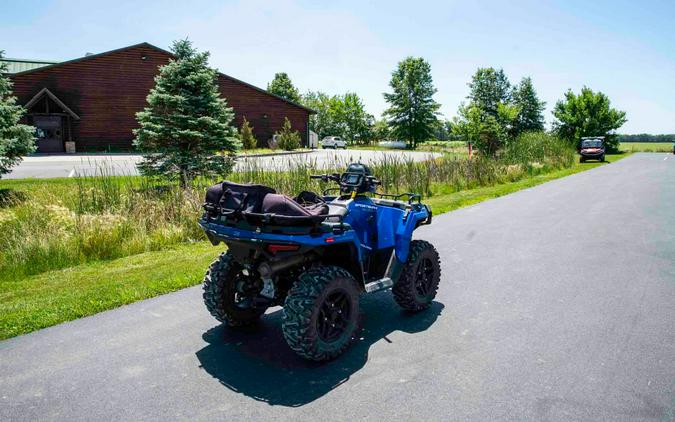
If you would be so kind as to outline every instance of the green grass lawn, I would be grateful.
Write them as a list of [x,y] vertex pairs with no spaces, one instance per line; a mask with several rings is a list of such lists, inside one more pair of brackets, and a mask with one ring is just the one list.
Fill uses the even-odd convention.
[[193,244],[185,244],[169,250],[143,253],[110,261],[103,261],[85,264],[61,270],[50,271],[16,281],[0,281],[0,339],[4,339],[96,313],[130,303],[194,285],[200,282],[207,267],[224,247],[215,247],[206,241]]
[[[106,261],[91,262],[64,269],[49,271],[16,280],[0,281],[0,339],[8,338],[117,307],[126,304],[198,284],[211,261],[215,259],[223,247],[214,247],[205,241],[191,244],[182,244],[165,250],[148,252]],[[539,175],[527,177],[515,182],[455,192],[439,193],[425,201],[433,207],[435,214],[439,214],[537,185],[545,182],[606,164],[590,162],[582,164],[578,163],[570,168]],[[45,181],[31,180],[2,181],[2,186],[16,189],[30,187],[44,189]],[[55,189],[67,189],[70,182],[51,179],[48,185]],[[607,155],[608,162],[614,162],[626,155]]]
[[619,148],[621,151],[632,152],[664,152],[673,153],[673,143],[669,142],[624,142],[619,144]]

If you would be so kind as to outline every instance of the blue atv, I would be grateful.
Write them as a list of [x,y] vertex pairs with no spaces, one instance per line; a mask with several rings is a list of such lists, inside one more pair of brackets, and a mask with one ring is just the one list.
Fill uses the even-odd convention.
[[325,190],[322,195],[306,191],[291,199],[263,185],[246,185],[224,182],[208,188],[201,225],[214,246],[224,241],[228,248],[209,268],[203,283],[203,296],[207,309],[218,320],[232,327],[246,326],[255,323],[271,306],[283,306],[283,334],[290,348],[304,358],[320,361],[335,358],[347,348],[357,330],[359,311],[359,295],[391,288],[396,302],[405,310],[416,312],[428,308],[436,295],[440,279],[440,260],[436,249],[427,241],[410,239],[415,228],[432,222],[432,213],[417,194],[389,195],[375,192],[379,182],[364,164],[350,164],[345,173],[310,176],[325,182],[336,182],[340,187]]

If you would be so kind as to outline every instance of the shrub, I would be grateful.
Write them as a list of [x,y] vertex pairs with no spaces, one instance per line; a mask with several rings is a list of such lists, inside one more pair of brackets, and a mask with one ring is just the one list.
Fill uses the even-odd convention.
[[532,168],[543,165],[555,168],[565,167],[571,165],[574,160],[575,154],[574,148],[567,142],[556,136],[545,132],[526,132],[508,144],[503,153],[503,159],[509,164],[519,164],[528,168]]
[[253,134],[253,127],[251,127],[249,123],[244,116],[242,125],[239,134],[243,149],[250,150],[248,149],[253,149],[257,147],[257,140]]
[[280,132],[274,133],[277,135],[277,139],[278,147],[284,150],[291,151],[300,148],[300,135],[298,131],[292,131],[291,126],[290,120],[286,117],[282,128]]

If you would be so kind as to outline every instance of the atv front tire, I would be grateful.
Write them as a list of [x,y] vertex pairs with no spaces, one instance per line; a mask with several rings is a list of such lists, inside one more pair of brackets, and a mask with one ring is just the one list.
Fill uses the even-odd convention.
[[416,312],[429,308],[437,293],[440,280],[441,269],[440,268],[440,259],[438,253],[431,243],[421,240],[413,240],[410,245],[408,258],[399,279],[393,286],[392,291],[395,300],[399,306],[406,310]]
[[337,266],[326,266],[308,270],[301,274],[289,292],[284,305],[282,327],[283,335],[290,348],[302,357],[310,360],[323,361],[333,359],[342,353],[352,341],[357,328],[359,309],[359,291],[355,280],[349,272]]
[[203,282],[203,297],[207,310],[219,321],[232,327],[239,327],[251,325],[258,321],[261,315],[265,312],[264,308],[256,307],[238,302],[237,279],[241,272],[241,267],[234,261],[229,253],[224,252],[210,265]]

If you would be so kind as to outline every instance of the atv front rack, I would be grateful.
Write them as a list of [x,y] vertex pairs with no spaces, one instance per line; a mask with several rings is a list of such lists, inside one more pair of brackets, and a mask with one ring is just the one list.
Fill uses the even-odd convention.
[[[399,200],[402,198],[407,197],[407,203],[411,205],[416,201],[417,203],[421,203],[422,196],[419,194],[410,192],[398,194],[389,194],[385,193],[373,192],[372,194],[378,197],[383,198],[390,198],[394,200]],[[328,188],[323,190],[323,195],[328,197],[331,192],[340,192],[340,188]]]
[[374,195],[384,198],[391,198],[394,200],[399,200],[402,198],[407,197],[408,204],[412,204],[413,202],[417,201],[417,203],[421,203],[422,196],[419,194],[410,192],[398,194],[393,194],[379,193],[375,192]]

